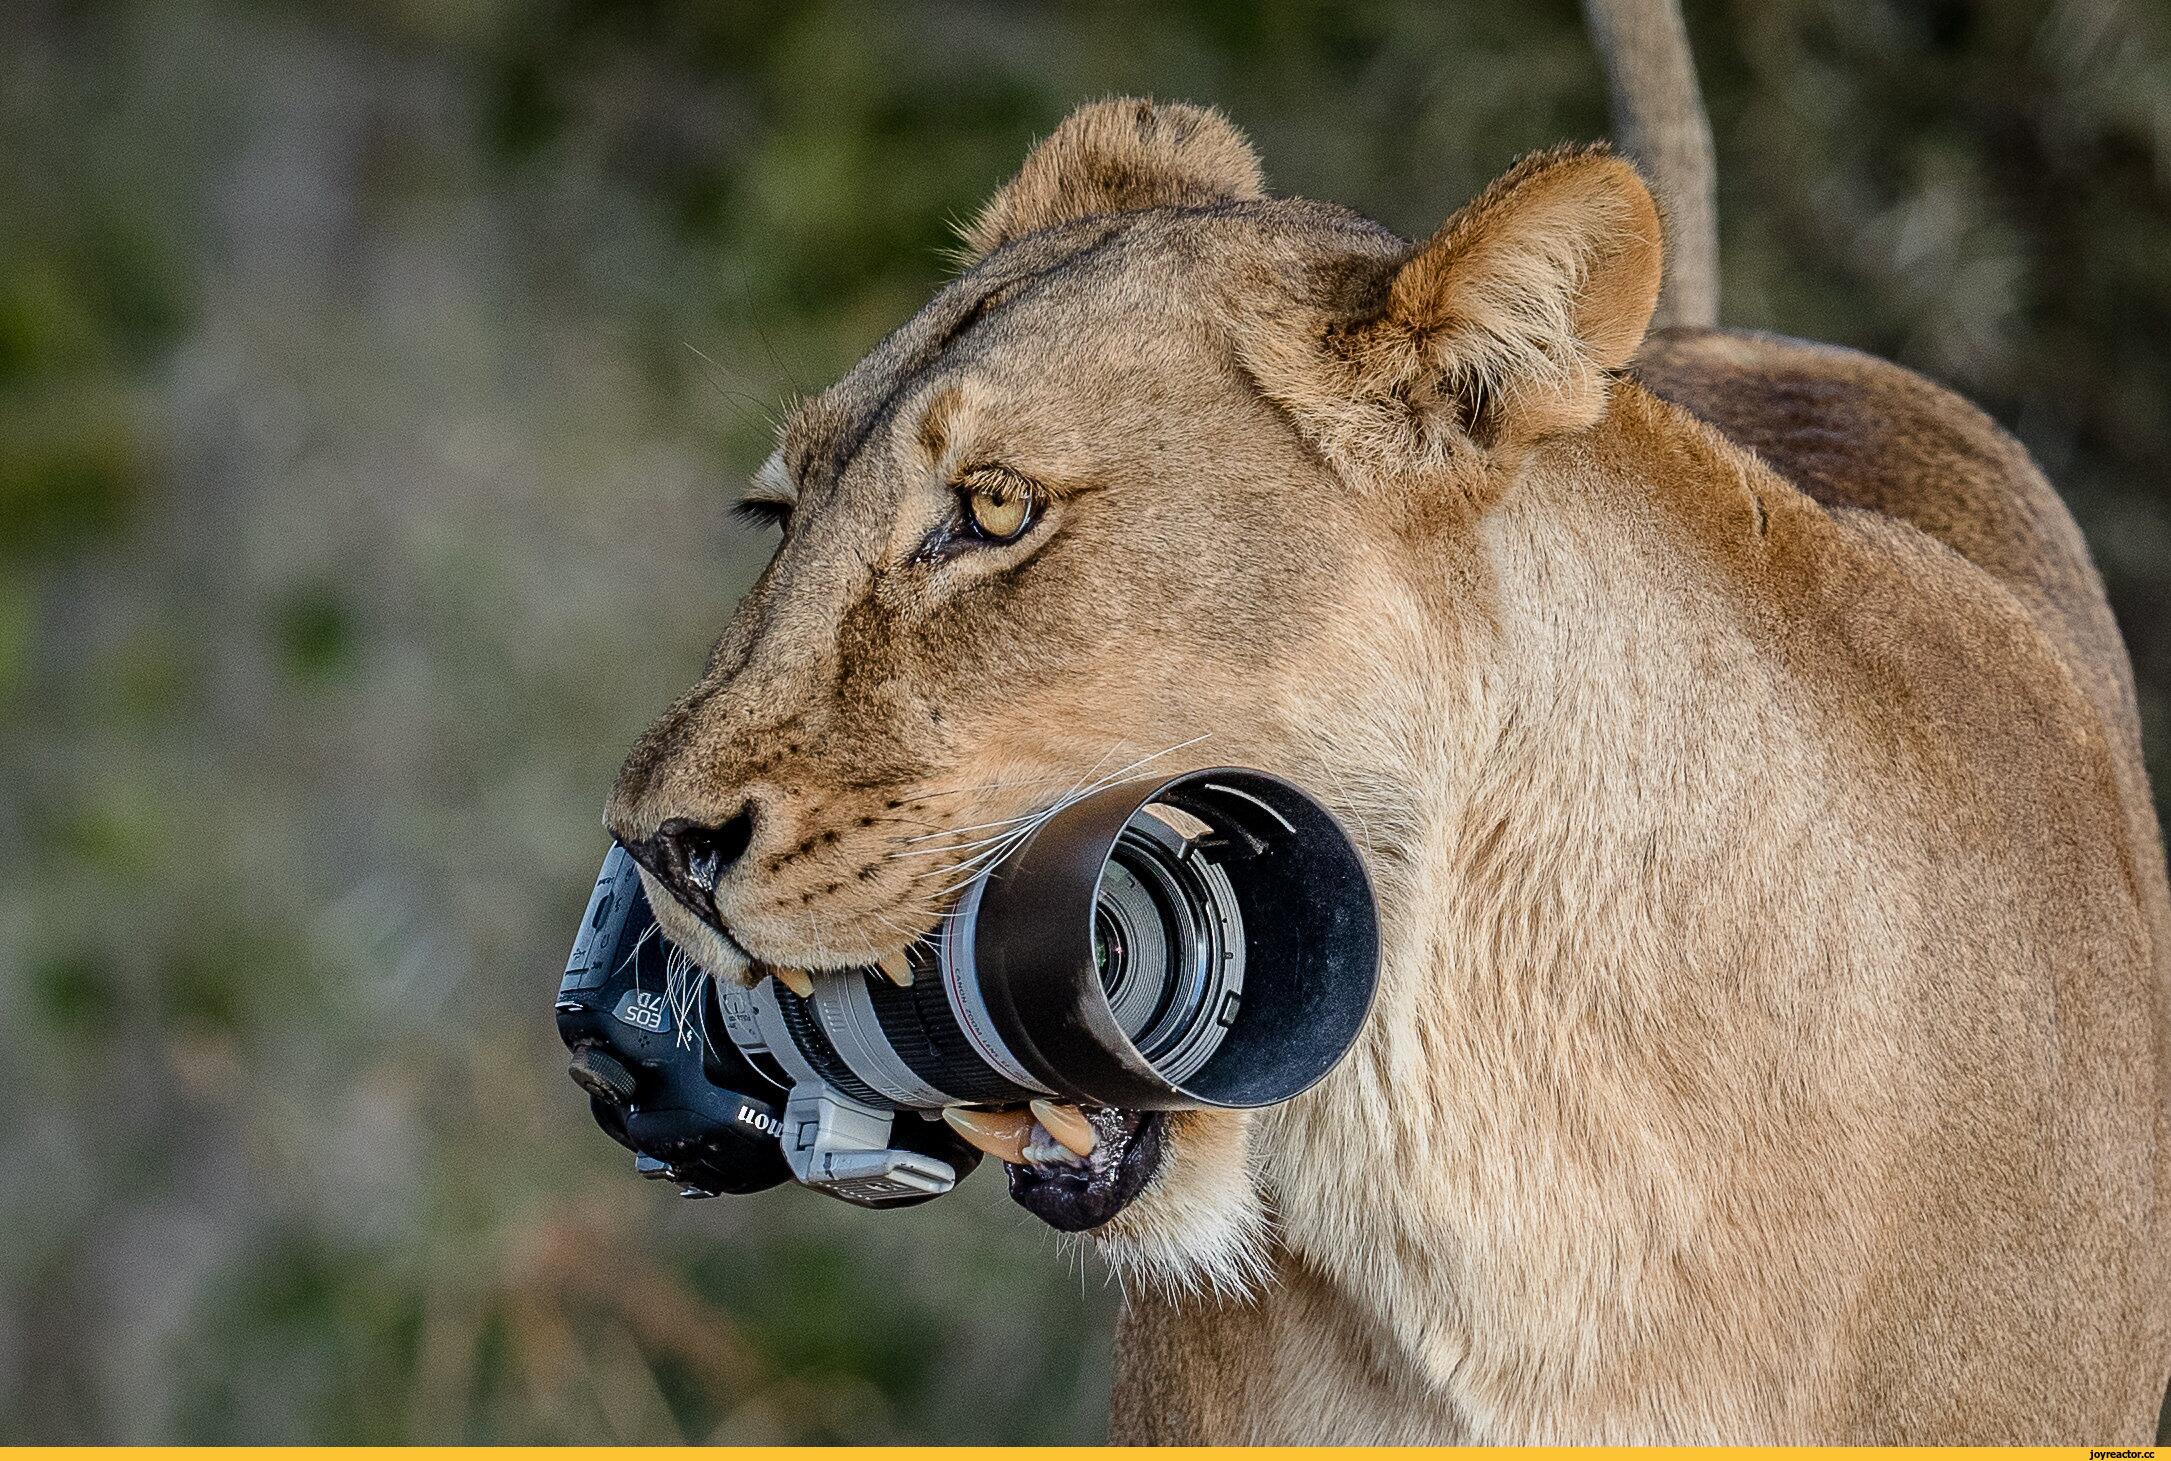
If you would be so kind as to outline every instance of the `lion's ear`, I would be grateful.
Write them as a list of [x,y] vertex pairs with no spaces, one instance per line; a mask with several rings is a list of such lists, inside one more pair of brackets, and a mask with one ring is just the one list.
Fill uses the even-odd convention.
[[1303,366],[1284,335],[1259,373],[1334,454],[1379,465],[1440,466],[1470,446],[1482,449],[1591,425],[1603,412],[1612,372],[1628,362],[1650,324],[1660,285],[1661,226],[1651,195],[1630,164],[1602,148],[1544,153],[1525,159],[1447,222],[1433,237],[1391,264],[1377,285],[1348,299],[1321,327]]
[[1410,331],[1446,335],[1439,343],[1498,361],[1503,385],[1517,368],[1543,375],[1546,362],[1573,355],[1605,371],[1624,365],[1642,340],[1655,308],[1660,283],[1661,227],[1652,196],[1630,163],[1602,148],[1528,157],[1457,214],[1398,270],[1389,289],[1386,315]]
[[1018,174],[998,192],[962,232],[968,252],[977,259],[1016,237],[1074,218],[1161,206],[1202,205],[1262,197],[1263,181],[1257,157],[1236,127],[1214,109],[1125,98],[1086,105],[1074,111],[1028,155]]

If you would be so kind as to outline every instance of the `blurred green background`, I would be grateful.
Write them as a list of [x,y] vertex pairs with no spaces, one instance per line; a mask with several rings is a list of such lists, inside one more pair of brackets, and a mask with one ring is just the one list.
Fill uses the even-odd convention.
[[[1073,102],[1119,91],[1217,102],[1253,133],[1278,189],[1340,200],[1422,234],[1525,149],[1605,132],[1600,76],[1572,3],[655,5],[487,0],[10,5],[0,32],[0,984],[10,1090],[0,1140],[0,1439],[59,1441],[1025,1441],[1100,1437],[1113,1300],[1102,1273],[1006,1202],[992,1173],[913,1213],[875,1217],[801,1192],[689,1204],[634,1179],[564,1080],[548,1002],[603,846],[599,805],[625,746],[692,675],[768,541],[725,517],[781,399],[834,377],[941,279],[950,221],[967,215]],[[2171,690],[2171,511],[2171,16],[2155,1],[1747,0],[1689,6],[1720,149],[1726,319],[1877,350],[1960,387],[2022,436],[2066,492],[2099,554],[2138,664],[2155,749]]]

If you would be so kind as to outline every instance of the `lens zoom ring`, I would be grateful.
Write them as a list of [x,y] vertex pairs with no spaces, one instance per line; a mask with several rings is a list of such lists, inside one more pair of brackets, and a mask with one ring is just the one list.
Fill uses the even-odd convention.
[[879,1109],[896,1110],[896,1103],[871,1088],[845,1063],[822,1028],[805,999],[778,983],[776,994],[777,1006],[785,1024],[800,1052],[825,1081],[851,1098]]
[[959,1025],[938,976],[926,969],[913,985],[902,988],[881,981],[869,989],[877,1021],[889,1044],[913,1071],[932,1086],[963,1101],[979,1103],[1018,1102],[1037,1094],[1011,1082],[980,1059]]

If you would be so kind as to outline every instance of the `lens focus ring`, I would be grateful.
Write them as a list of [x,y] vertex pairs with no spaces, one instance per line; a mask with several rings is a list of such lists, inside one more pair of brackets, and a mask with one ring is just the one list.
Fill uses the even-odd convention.
[[1041,1093],[1021,1087],[991,1068],[976,1052],[951,1009],[937,972],[923,968],[914,984],[902,988],[877,980],[869,991],[878,1024],[895,1053],[927,1083],[967,1103],[1010,1103],[1026,1100]]
[[842,1058],[822,1028],[807,1000],[778,983],[775,992],[777,1006],[785,1026],[798,1050],[823,1079],[854,1100],[879,1109],[896,1110],[896,1103],[873,1089]]

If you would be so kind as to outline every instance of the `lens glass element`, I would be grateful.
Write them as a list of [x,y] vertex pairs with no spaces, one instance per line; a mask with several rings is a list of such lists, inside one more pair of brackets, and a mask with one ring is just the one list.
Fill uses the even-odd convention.
[[1097,974],[1105,990],[1112,988],[1127,968],[1127,948],[1120,925],[1111,910],[1097,904],[1094,917],[1093,950]]
[[1102,874],[1093,923],[1095,967],[1118,1024],[1132,1043],[1165,1079],[1180,1082],[1206,1062],[1235,1018],[1242,987],[1242,939],[1236,904],[1225,873],[1161,819],[1142,811],[1125,829]]

